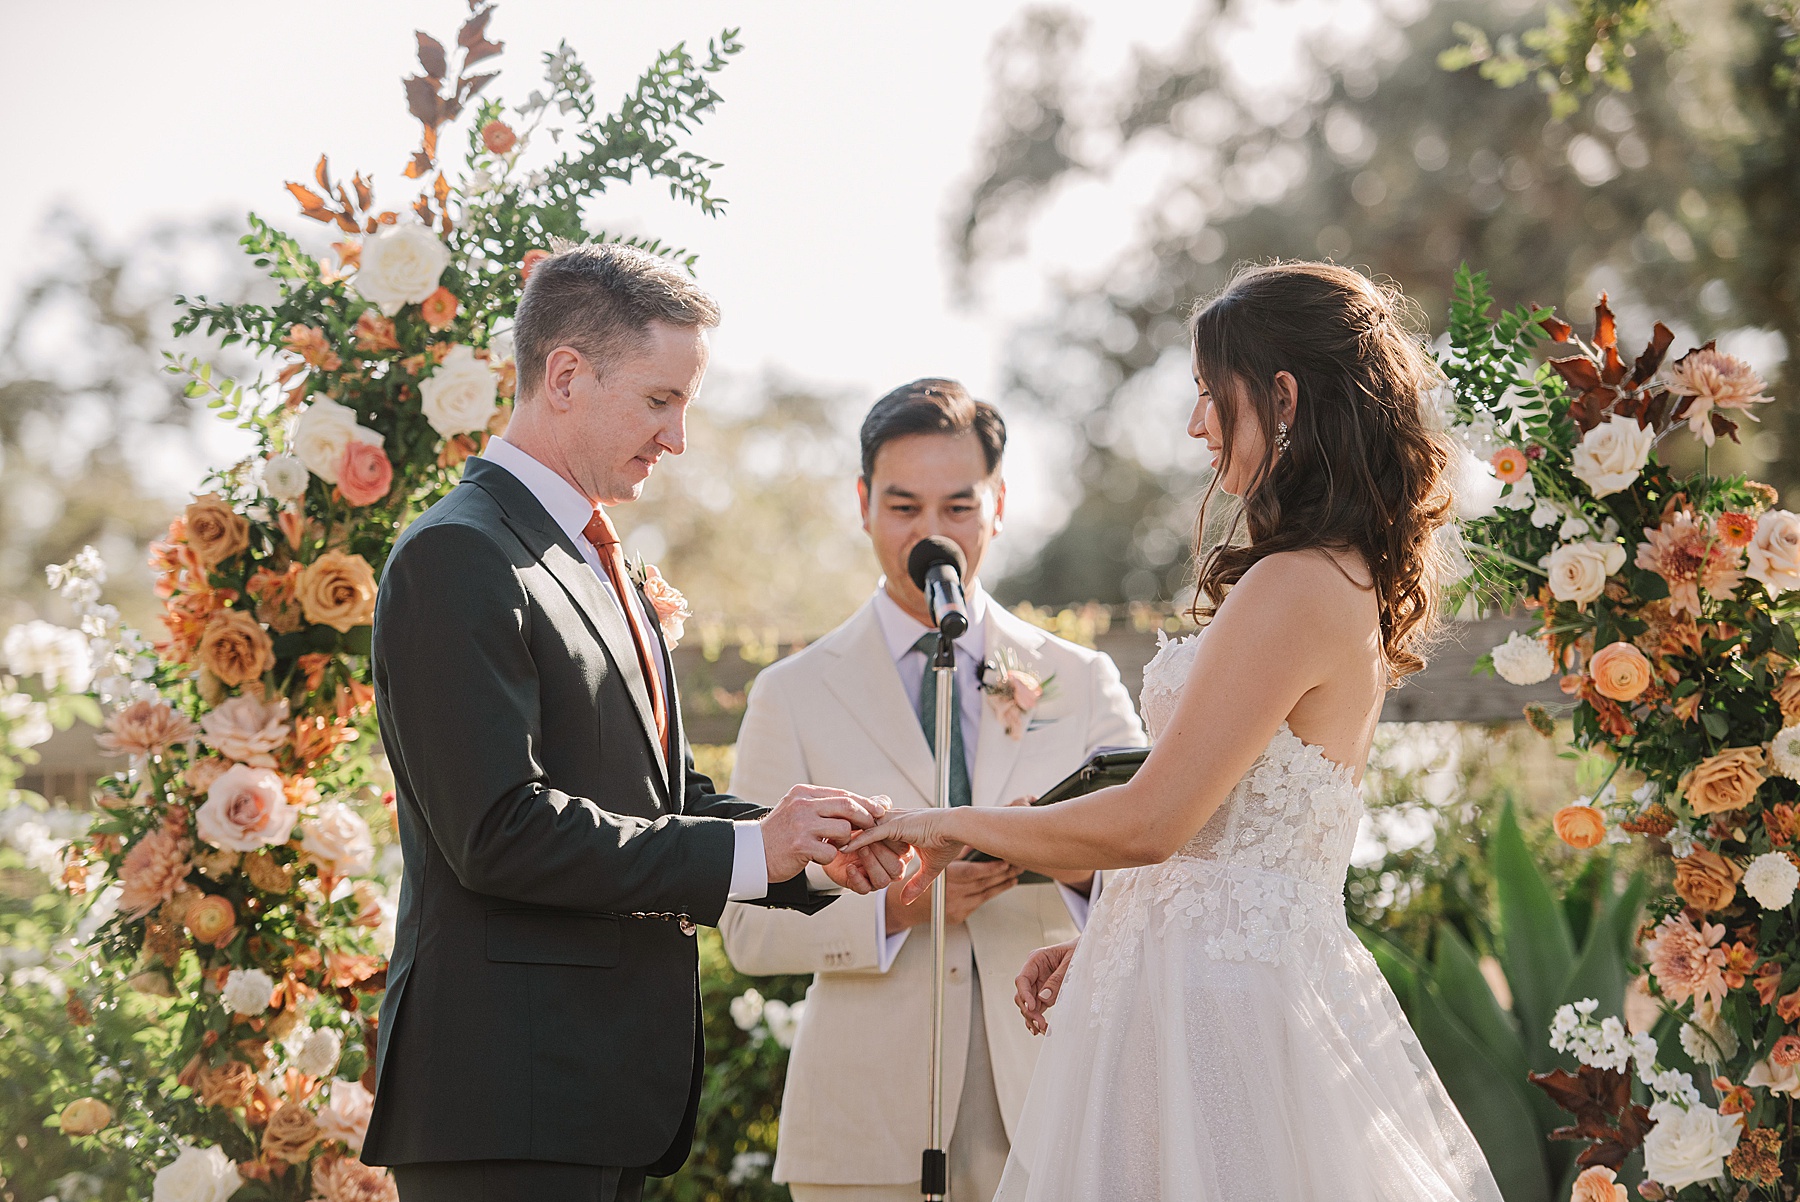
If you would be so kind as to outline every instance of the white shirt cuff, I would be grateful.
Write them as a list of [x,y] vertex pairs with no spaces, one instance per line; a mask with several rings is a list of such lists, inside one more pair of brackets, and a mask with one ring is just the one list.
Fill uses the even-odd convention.
[[734,821],[735,844],[732,873],[728,895],[729,901],[750,901],[767,897],[769,884],[763,837],[759,823],[752,821]]
[[871,893],[877,902],[875,910],[876,926],[877,972],[885,973],[890,969],[900,950],[911,930],[903,930],[890,936],[886,931],[885,914],[886,888]]
[[1084,931],[1088,921],[1093,903],[1097,900],[1102,889],[1103,873],[1095,872],[1089,893],[1085,895],[1059,882],[1058,888],[1078,931]]

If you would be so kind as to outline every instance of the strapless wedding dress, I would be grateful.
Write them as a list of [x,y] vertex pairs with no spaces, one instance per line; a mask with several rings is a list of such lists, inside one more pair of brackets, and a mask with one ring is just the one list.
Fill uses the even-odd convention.
[[[1352,774],[1284,726],[1204,828],[1165,863],[1109,874],[1056,1003],[996,1202],[1497,1202],[1502,1197],[1476,1142],[1456,1111],[1378,969],[1347,924],[1341,893],[1363,805]],[[1145,671],[1142,711],[1153,740],[1170,720],[1201,636],[1164,643]]]

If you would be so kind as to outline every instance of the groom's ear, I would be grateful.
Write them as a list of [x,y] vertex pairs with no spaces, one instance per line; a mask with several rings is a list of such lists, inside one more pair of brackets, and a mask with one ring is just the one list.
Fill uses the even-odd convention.
[[1002,531],[1005,508],[1006,496],[1006,484],[1003,478],[997,479],[997,485],[993,523],[993,534],[997,535]]
[[869,484],[867,478],[859,476],[856,481],[856,487],[862,527],[866,534],[869,530],[870,505]]

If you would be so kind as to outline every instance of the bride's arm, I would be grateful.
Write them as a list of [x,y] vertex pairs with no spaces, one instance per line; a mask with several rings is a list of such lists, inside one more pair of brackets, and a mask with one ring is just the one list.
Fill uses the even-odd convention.
[[[1044,869],[1121,868],[1162,862],[1197,833],[1255,761],[1303,696],[1347,663],[1346,646],[1366,657],[1367,624],[1345,602],[1347,585],[1334,565],[1322,556],[1283,553],[1261,561],[1233,588],[1197,649],[1174,715],[1142,767],[1130,782],[1045,808],[963,808],[910,812],[858,837],[896,837],[926,852],[966,844],[999,858]],[[937,854],[928,854],[928,867],[936,867]],[[914,880],[919,892],[927,880]]]

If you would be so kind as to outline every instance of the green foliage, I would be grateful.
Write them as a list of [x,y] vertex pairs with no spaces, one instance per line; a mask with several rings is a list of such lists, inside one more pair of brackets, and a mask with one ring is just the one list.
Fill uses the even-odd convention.
[[1546,6],[1542,24],[1517,35],[1503,34],[1492,43],[1483,29],[1461,21],[1454,27],[1461,42],[1438,55],[1439,66],[1452,72],[1476,65],[1482,77],[1505,89],[1533,79],[1548,96],[1552,115],[1559,120],[1572,116],[1599,85],[1626,93],[1632,89],[1631,67],[1641,41],[1653,35],[1678,45],[1682,34],[1668,14],[1669,5],[1652,0],[1571,0]]
[[1492,1166],[1508,1202],[1546,1202],[1567,1197],[1577,1147],[1547,1140],[1549,1131],[1566,1123],[1566,1117],[1526,1079],[1527,1072],[1573,1067],[1573,1061],[1550,1050],[1547,1036],[1550,1018],[1561,1004],[1597,997],[1604,1013],[1618,1013],[1631,969],[1634,934],[1647,882],[1640,871],[1615,892],[1617,864],[1596,856],[1559,897],[1539,867],[1509,804],[1503,809],[1488,852],[1491,865],[1498,946],[1493,967],[1504,974],[1510,1008],[1497,997],[1475,951],[1450,922],[1439,924],[1428,959],[1366,928],[1359,931],[1399,999],[1423,1047]]

